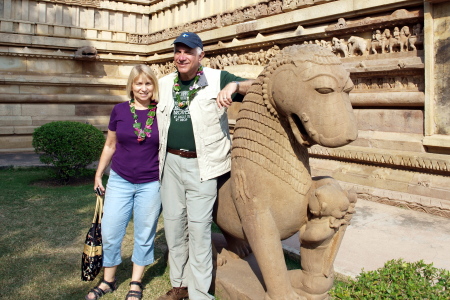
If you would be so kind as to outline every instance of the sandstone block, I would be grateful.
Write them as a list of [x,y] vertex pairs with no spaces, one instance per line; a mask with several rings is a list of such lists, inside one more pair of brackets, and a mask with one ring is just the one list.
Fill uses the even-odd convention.
[[56,36],[66,36],[66,27],[64,26],[56,26],[56,24],[53,28],[53,34]]
[[44,24],[36,24],[36,34],[45,35],[49,34],[49,26]]
[[8,127],[0,127],[0,135],[10,135],[14,134],[14,127],[10,126],[6,126]]
[[33,33],[34,26],[30,23],[28,23],[20,22],[18,28],[18,32],[20,33],[29,34],[33,34],[34,32]]
[[81,105],[76,105],[75,110],[75,115],[80,116],[109,116],[111,112],[114,105],[106,104],[108,105],[88,104],[79,104]]
[[90,117],[80,116],[67,116],[63,117],[57,116],[36,116],[32,118],[32,125],[36,126],[40,126],[50,122],[57,121],[72,121],[86,123],[86,122],[95,126],[100,125],[108,125],[109,123],[109,116],[94,116]]
[[23,126],[32,125],[32,120],[30,116],[0,116],[0,126]]
[[22,104],[22,115],[27,116],[62,116],[60,117],[67,116],[75,116],[75,105],[69,104]]
[[356,146],[373,148],[390,150],[411,151],[416,152],[420,152],[424,153],[425,151],[422,143],[423,135],[421,134],[398,133],[394,132],[367,131],[360,130],[358,134],[358,139],[351,143],[352,146]]
[[4,32],[13,32],[13,22],[9,21],[1,20],[0,23],[0,30]]
[[96,30],[91,29],[87,29],[85,32],[86,38],[97,39],[98,33],[98,31]]
[[32,144],[32,136],[0,136],[0,149],[13,149],[17,148],[28,149],[33,149]]
[[38,58],[40,59],[31,58],[27,60],[27,67],[29,72],[37,72],[47,74],[53,74],[57,73],[68,74],[77,74],[81,73],[81,66],[74,61],[64,60],[46,59]]
[[20,116],[21,114],[21,105],[19,104],[0,104],[0,116]]
[[126,42],[127,40],[127,34],[123,32],[116,32],[114,36],[115,40],[115,41],[122,42]]
[[34,130],[34,129],[38,128],[35,126],[13,126],[14,134],[20,135],[33,134]]
[[[20,90],[19,86],[17,85],[0,85],[0,95],[3,94],[18,94]],[[0,57],[1,59],[1,55]]]
[[358,129],[367,131],[371,130],[404,133],[412,133],[423,134],[424,132],[423,125],[424,119],[423,110],[411,110],[407,109],[403,110],[391,109],[393,110],[383,109],[372,109],[368,110],[360,109],[354,109],[355,115],[358,121]]
[[71,37],[80,38],[82,37],[82,32],[81,28],[75,28],[71,27],[70,30],[70,35]]
[[20,58],[22,57],[4,56],[0,56],[0,69],[5,72],[26,72],[26,59]]

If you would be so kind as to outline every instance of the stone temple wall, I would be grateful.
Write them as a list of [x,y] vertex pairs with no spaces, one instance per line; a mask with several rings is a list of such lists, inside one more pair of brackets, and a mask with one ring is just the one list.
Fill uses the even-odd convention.
[[[313,175],[332,175],[347,188],[354,188],[362,198],[450,217],[450,149],[449,50],[450,1],[436,0],[264,0],[217,1],[213,0],[143,0],[121,1],[81,0],[36,1],[30,0],[0,0],[0,151],[31,150],[31,135],[35,127],[54,120],[76,120],[93,124],[105,131],[110,111],[115,103],[126,100],[124,90],[126,78],[132,66],[139,63],[150,64],[159,77],[173,71],[171,42],[182,31],[195,31],[204,39],[206,57],[203,63],[214,68],[228,70],[243,77],[254,78],[280,49],[293,44],[314,43],[330,49],[340,58],[351,75],[355,88],[350,95],[359,125],[359,138],[350,145],[335,150],[314,146],[310,150]],[[231,125],[239,109],[237,102],[229,111]]]

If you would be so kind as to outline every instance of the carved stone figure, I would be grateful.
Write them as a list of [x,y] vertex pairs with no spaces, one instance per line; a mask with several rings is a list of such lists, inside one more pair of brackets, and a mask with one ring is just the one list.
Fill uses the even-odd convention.
[[382,48],[382,53],[385,53],[387,48],[388,49],[390,50],[390,41],[392,37],[391,33],[389,29],[385,29],[383,32],[382,37],[382,43],[381,50]]
[[400,31],[400,50],[401,52],[410,50],[409,49],[409,38],[411,34],[408,26],[403,26]]
[[283,0],[282,7],[283,10],[286,11],[292,10],[296,8],[296,0]]
[[84,46],[77,49],[74,55],[74,59],[79,60],[95,60],[99,58],[98,53],[97,55],[97,50],[95,47],[91,46]]
[[421,25],[419,22],[418,24],[414,25],[412,29],[412,33],[408,40],[410,48],[413,50],[416,50],[416,44],[421,43],[423,42],[422,38],[422,34]]
[[363,38],[355,36],[351,36],[348,40],[348,47],[349,55],[353,55],[353,56],[360,52],[361,55],[365,55],[367,51],[368,47],[367,46],[367,41]]
[[335,37],[333,37],[332,40],[332,51],[335,53],[341,53],[343,57],[348,57],[348,48],[344,41],[339,39]]
[[380,49],[382,52],[381,47],[382,49],[382,35],[380,30],[375,30],[372,35],[371,47],[371,51],[373,54],[377,54],[378,53],[377,49]]
[[345,19],[343,18],[339,18],[337,24],[335,25],[335,29],[342,29],[347,27],[347,24]]
[[393,37],[391,37],[389,45],[389,51],[394,53],[394,49],[398,49],[399,52],[408,51],[409,45],[408,41],[410,34],[409,27],[404,25],[400,31],[398,27],[394,27]]
[[[347,225],[351,218],[356,200],[355,193],[343,191],[335,180],[329,177],[311,178],[307,147],[317,143],[326,147],[339,147],[357,139],[356,121],[353,113],[348,94],[353,87],[349,74],[344,68],[339,58],[330,51],[317,45],[294,45],[283,49],[269,64],[259,76],[246,95],[237,118],[233,139],[231,174],[219,181],[219,192],[214,217],[226,238],[229,247],[219,255],[233,253],[242,256],[249,252],[249,243],[261,270],[266,290],[265,300],[308,299],[326,299],[333,284],[333,262]],[[290,237],[300,230],[302,270],[287,271],[280,240]]]
[[277,14],[282,12],[282,4],[281,0],[277,0],[269,2],[269,8],[268,6],[269,13],[270,15]]
[[266,3],[260,3],[258,4],[257,4],[256,8],[257,12],[257,16],[264,16],[268,15],[269,11],[268,13],[268,7]]

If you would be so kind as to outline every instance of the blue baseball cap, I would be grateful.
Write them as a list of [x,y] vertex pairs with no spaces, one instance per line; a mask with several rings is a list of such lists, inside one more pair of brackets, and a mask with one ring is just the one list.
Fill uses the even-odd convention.
[[203,46],[202,41],[199,36],[195,33],[191,32],[184,32],[178,36],[172,44],[178,43],[182,43],[186,45],[191,48],[196,48],[198,47],[202,49],[203,51]]

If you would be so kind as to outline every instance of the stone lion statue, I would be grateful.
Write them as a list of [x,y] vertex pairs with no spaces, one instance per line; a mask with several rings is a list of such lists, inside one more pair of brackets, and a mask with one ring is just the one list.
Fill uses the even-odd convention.
[[[233,138],[231,174],[221,178],[214,218],[227,240],[226,254],[231,252],[231,257],[246,256],[251,250],[257,259],[264,281],[266,291],[265,300],[310,299],[326,299],[334,280],[333,263],[345,230],[351,218],[356,200],[355,193],[344,191],[334,179],[329,177],[311,178],[307,147],[317,144],[327,147],[338,147],[349,143],[357,138],[356,123],[348,93],[354,88],[351,79],[338,58],[329,50],[319,46],[309,44],[286,47],[273,58],[246,94],[237,118]],[[300,232],[302,270],[287,271],[280,241],[293,235]]]

